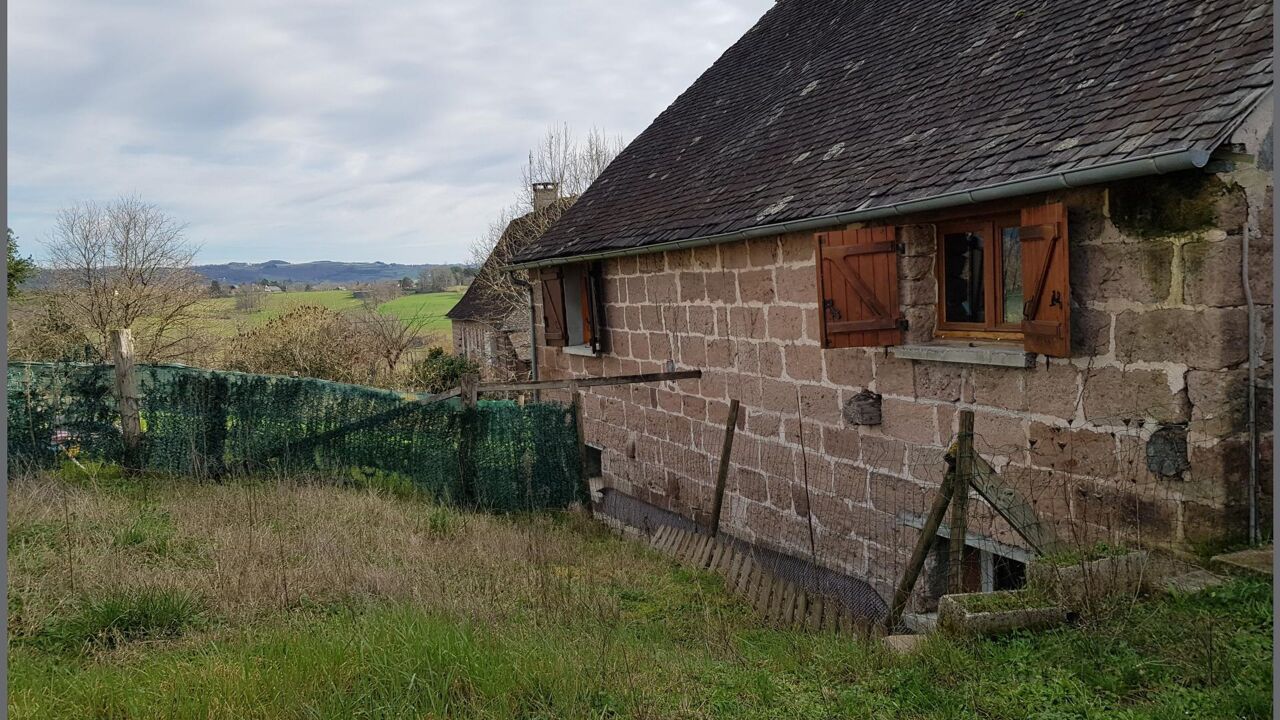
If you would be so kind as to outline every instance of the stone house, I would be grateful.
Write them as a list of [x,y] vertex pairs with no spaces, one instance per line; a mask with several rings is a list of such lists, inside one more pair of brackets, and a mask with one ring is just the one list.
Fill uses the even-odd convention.
[[[1044,3],[781,0],[636,139],[558,222],[509,266],[530,271],[542,325],[536,342],[542,379],[700,368],[701,380],[592,389],[584,398],[586,439],[601,455],[599,488],[693,520],[708,512],[730,399],[742,404],[730,469],[723,529],[742,540],[860,578],[887,599],[940,483],[960,410],[974,411],[977,449],[1060,535],[1081,544],[1101,541],[1159,545],[1179,552],[1270,526],[1272,337],[1271,4],[1261,0]],[[1030,550],[985,504],[975,501],[970,512],[972,586],[1015,586]]]
[[500,273],[498,267],[503,259],[534,240],[561,215],[572,202],[571,198],[560,198],[558,186],[553,183],[535,183],[532,188],[533,210],[509,222],[492,252],[458,303],[445,314],[450,321],[454,354],[471,359],[480,365],[486,378],[521,379],[529,377],[532,361],[530,311],[527,303],[514,299],[515,288],[498,277],[498,282],[488,281]]

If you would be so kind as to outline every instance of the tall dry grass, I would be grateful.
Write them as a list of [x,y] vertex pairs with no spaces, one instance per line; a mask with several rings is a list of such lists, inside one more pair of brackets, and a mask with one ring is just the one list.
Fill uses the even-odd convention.
[[614,539],[587,519],[572,514],[504,517],[459,512],[423,501],[370,490],[358,491],[315,482],[282,481],[225,485],[157,483],[105,488],[43,475],[11,482],[9,504],[11,634],[18,638],[35,636],[76,599],[156,587],[194,595],[224,626],[252,623],[292,610],[323,610],[390,602],[411,604],[435,614],[482,623],[503,623],[517,616],[530,623],[557,623],[589,617],[605,622],[618,614],[618,594],[610,589],[628,578],[665,575],[670,570],[662,561]]

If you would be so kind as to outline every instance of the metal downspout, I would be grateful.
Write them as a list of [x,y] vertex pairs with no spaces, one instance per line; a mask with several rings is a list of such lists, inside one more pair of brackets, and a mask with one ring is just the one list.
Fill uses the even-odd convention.
[[1241,278],[1247,310],[1248,376],[1248,420],[1250,453],[1249,468],[1248,508],[1249,514],[1249,540],[1251,545],[1256,545],[1260,540],[1258,504],[1258,466],[1259,436],[1256,412],[1257,352],[1256,311],[1250,284],[1249,269],[1249,232],[1254,210],[1250,203],[1243,226],[1241,244]]

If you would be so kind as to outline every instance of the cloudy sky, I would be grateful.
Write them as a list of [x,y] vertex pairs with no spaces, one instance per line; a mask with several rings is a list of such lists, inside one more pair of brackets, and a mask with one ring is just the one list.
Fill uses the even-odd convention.
[[550,125],[564,123],[582,130],[595,126],[631,140],[766,10],[774,0],[538,0],[532,3],[509,0],[209,0],[12,0],[9,4],[9,221],[25,251],[37,254],[58,208],[74,201],[137,194],[187,223],[203,262],[333,259],[423,263],[466,260],[468,246],[519,190],[521,161]]

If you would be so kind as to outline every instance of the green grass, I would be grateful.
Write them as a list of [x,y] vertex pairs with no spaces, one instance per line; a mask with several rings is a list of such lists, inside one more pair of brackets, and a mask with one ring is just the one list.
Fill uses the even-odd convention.
[[[575,514],[488,516],[435,507],[415,497],[369,489],[242,483],[221,486],[155,485],[141,498],[114,488],[75,487],[65,500],[58,487],[18,485],[10,491],[10,714],[16,718],[208,718],[908,718],[1054,720],[1070,718],[1270,718],[1272,593],[1269,583],[1241,579],[1208,591],[1110,607],[1081,626],[987,640],[932,637],[915,656],[891,657],[877,645],[843,637],[766,628],[712,575],[683,569]],[[133,568],[157,534],[177,543],[203,538],[208,562]],[[72,534],[81,575],[74,593],[60,580],[66,534]],[[61,529],[63,502],[70,508],[70,527]]]
[[[292,308],[304,305],[315,305],[342,312],[355,312],[362,308],[362,303],[349,291],[334,290],[264,294],[260,308],[252,311],[236,310],[234,298],[216,298],[202,301],[199,306],[205,327],[219,337],[232,337],[240,327],[258,327]],[[443,316],[461,298],[462,292],[446,292],[406,295],[379,306],[379,310],[409,321],[416,317],[425,319],[422,326],[423,332],[449,332],[451,323]]]

